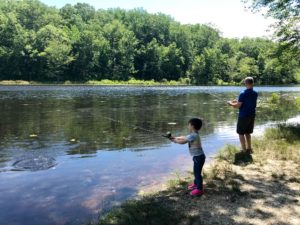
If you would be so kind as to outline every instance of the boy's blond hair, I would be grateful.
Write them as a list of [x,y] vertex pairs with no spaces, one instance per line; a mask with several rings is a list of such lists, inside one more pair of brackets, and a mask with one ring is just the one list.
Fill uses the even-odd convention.
[[248,84],[253,85],[254,84],[254,80],[253,77],[246,77],[244,80],[245,84]]

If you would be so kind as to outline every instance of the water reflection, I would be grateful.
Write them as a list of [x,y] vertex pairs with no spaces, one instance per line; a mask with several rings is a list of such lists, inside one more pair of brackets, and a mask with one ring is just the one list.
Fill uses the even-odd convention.
[[[168,131],[175,135],[187,134],[187,120],[195,116],[203,118],[204,126],[201,132],[204,148],[208,156],[212,156],[216,151],[226,143],[238,143],[235,132],[236,112],[225,105],[226,100],[236,97],[241,88],[237,87],[185,87],[179,88],[165,87],[144,88],[110,87],[37,87],[0,87],[0,144],[0,207],[0,224],[79,224],[92,217],[96,218],[98,212],[102,212],[124,200],[135,195],[137,191],[164,181],[173,170],[183,173],[191,167],[191,161],[186,146],[174,145],[160,135]],[[256,132],[263,130],[264,125],[270,122],[282,121],[296,116],[300,113],[290,105],[277,110],[267,112],[265,108],[258,109]],[[261,88],[260,99],[270,96],[271,92],[281,90],[283,94],[299,95],[300,87],[275,88]],[[15,171],[29,165],[34,165],[27,171]],[[49,169],[45,170],[43,166],[47,166],[49,158]]]

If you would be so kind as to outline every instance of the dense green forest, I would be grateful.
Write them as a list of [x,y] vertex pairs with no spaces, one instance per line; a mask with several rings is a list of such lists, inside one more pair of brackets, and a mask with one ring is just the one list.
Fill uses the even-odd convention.
[[210,25],[199,24],[187,25],[180,24],[171,17],[160,13],[151,14],[142,9],[125,10],[121,9],[97,10],[88,4],[80,3],[73,5],[68,4],[61,8],[50,7],[36,0],[25,0],[21,1],[7,0],[0,0],[0,80],[57,81],[73,81],[84,82],[90,80],[100,80],[104,79],[121,80],[135,79],[160,81],[169,80],[180,80],[193,84],[220,84],[240,82],[243,77],[250,75],[256,78],[256,82],[260,84],[288,84],[300,82],[300,67],[299,52],[285,47],[281,42],[273,41],[263,38],[254,38],[232,39],[222,37],[221,31]]

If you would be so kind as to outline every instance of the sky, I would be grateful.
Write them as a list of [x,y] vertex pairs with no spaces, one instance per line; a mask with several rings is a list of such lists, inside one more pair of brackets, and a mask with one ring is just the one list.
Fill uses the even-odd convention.
[[169,15],[182,24],[194,24],[198,23],[203,24],[211,24],[222,32],[223,37],[233,38],[252,37],[270,37],[272,33],[269,26],[275,21],[265,17],[260,13],[254,13],[244,7],[247,6],[239,0],[78,0],[40,0],[49,6],[55,6],[59,8],[68,3],[73,5],[79,2],[87,3],[95,7],[95,9],[105,9],[118,7],[124,9],[142,8],[151,13],[156,13],[160,12]]

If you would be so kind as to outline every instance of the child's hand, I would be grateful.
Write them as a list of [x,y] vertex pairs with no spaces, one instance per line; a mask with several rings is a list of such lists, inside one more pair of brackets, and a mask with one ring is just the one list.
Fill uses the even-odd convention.
[[234,104],[238,102],[237,100],[229,100],[231,101],[227,101],[227,104],[231,106],[233,105],[231,104]]
[[176,137],[171,137],[168,139],[172,142],[176,143]]

